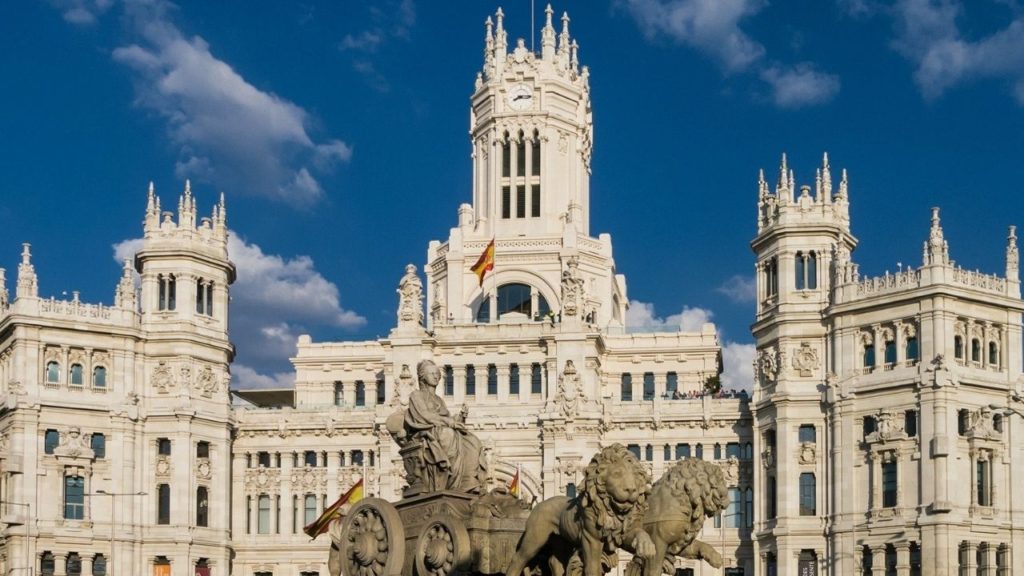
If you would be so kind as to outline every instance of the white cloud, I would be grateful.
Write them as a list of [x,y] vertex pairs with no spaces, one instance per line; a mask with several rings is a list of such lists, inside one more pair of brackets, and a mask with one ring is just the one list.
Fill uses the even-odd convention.
[[91,25],[97,22],[98,18],[110,8],[114,0],[51,0],[51,4],[56,8],[61,11],[63,19],[69,23],[84,26]]
[[734,275],[727,280],[716,289],[716,291],[724,294],[734,301],[739,303],[752,302],[756,299],[756,283],[753,277],[740,275]]
[[808,63],[802,63],[792,67],[786,67],[775,65],[767,67],[760,72],[760,77],[772,88],[772,100],[779,108],[794,108],[825,103],[831,101],[838,93],[840,89],[840,81],[838,76],[817,71]]
[[690,332],[700,332],[705,324],[711,322],[712,312],[702,308],[684,306],[680,313],[671,315],[662,319],[655,314],[654,304],[631,300],[626,318],[626,327],[628,331],[635,332],[677,331]]
[[263,196],[300,206],[312,205],[325,194],[312,169],[324,172],[337,161],[349,161],[352,148],[339,140],[317,143],[308,131],[309,116],[303,108],[281,97],[252,85],[227,63],[215,57],[206,41],[198,36],[188,38],[164,15],[169,6],[162,2],[128,2],[126,9],[132,28],[139,36],[139,42],[114,49],[113,59],[134,71],[138,105],[156,112],[166,120],[170,138],[179,150],[178,176],[205,179],[234,192]]
[[891,10],[895,23],[896,35],[893,45],[896,50],[916,65],[914,78],[924,96],[929,99],[938,97],[953,86],[973,80],[988,78],[1009,80],[1013,85],[1013,92],[1019,104],[1024,105],[1024,16],[1018,15],[1003,28],[975,41],[964,38],[956,20],[963,15],[963,4],[954,0],[899,0]]
[[[320,274],[309,256],[284,257],[265,253],[258,245],[249,243],[231,233],[228,246],[229,256],[237,267],[237,280],[231,287],[230,318],[231,337],[238,351],[237,362],[233,365],[234,387],[287,387],[291,380],[289,358],[295,355],[297,336],[312,327],[332,327],[344,330],[354,329],[365,325],[366,318],[341,306],[338,287]],[[128,239],[113,245],[114,257],[119,263],[125,258],[132,258],[142,246],[142,239]]]
[[741,30],[739,23],[743,18],[757,13],[765,4],[762,0],[621,0],[647,37],[665,36],[677,42],[693,47],[715,58],[726,70],[733,71],[743,70],[762,58],[765,52],[764,47]]
[[231,367],[232,378],[231,389],[251,389],[255,388],[272,389],[289,389],[294,387],[294,372],[284,372],[269,374],[263,374],[246,365],[235,362]]
[[745,390],[751,393],[753,382],[753,361],[756,347],[752,344],[747,344],[732,342],[726,342],[722,347],[722,358],[723,364],[722,383],[723,389]]

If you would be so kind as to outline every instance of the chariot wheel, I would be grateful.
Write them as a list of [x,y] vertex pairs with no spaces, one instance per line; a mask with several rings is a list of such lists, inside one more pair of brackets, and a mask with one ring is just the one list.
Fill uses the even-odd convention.
[[416,543],[415,564],[417,576],[452,576],[469,572],[472,554],[469,536],[462,520],[446,514],[442,514],[429,519]]
[[401,574],[405,554],[404,529],[397,511],[390,502],[377,498],[367,498],[357,503],[344,518],[339,545],[343,576],[386,576]]

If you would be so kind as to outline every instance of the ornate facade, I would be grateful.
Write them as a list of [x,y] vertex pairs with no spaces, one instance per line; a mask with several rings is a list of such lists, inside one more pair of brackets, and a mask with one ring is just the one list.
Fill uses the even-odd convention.
[[[549,7],[537,53],[509,40],[500,9],[485,25],[484,63],[471,100],[472,202],[460,206],[447,239],[429,243],[423,274],[411,263],[398,283],[395,327],[386,338],[360,342],[297,342],[294,390],[229,391],[228,289],[235,275],[227,253],[226,209],[222,199],[209,218],[197,219],[196,202],[187,186],[175,213],[163,212],[151,188],[145,215],[143,248],[125,267],[111,306],[40,297],[29,248],[25,245],[12,300],[0,270],[0,520],[4,524],[0,570],[74,576],[81,574],[305,576],[326,574],[326,537],[311,543],[301,528],[361,478],[367,494],[397,500],[405,483],[405,469],[386,425],[387,416],[408,403],[418,361],[431,358],[442,370],[438,392],[483,443],[487,487],[504,487],[518,471],[524,500],[574,493],[585,464],[596,451],[616,441],[628,446],[657,477],[678,458],[698,457],[722,465],[731,503],[722,516],[706,523],[700,538],[722,552],[727,574],[886,574],[1024,573],[1019,514],[1011,488],[1021,477],[1024,454],[1009,442],[1024,427],[1003,408],[1021,402],[1021,305],[1016,237],[1010,229],[1004,277],[984,275],[954,266],[935,212],[920,267],[863,279],[851,257],[858,241],[851,234],[846,172],[834,189],[827,157],[813,187],[797,187],[784,161],[774,192],[761,177],[755,240],[758,299],[753,335],[757,344],[753,396],[703,393],[721,370],[719,338],[712,324],[692,333],[632,333],[625,330],[626,278],[616,272],[610,236],[589,230],[589,173],[594,140],[588,69],[581,64],[566,14],[557,25]],[[493,241],[493,270],[481,279],[472,268]],[[719,574],[704,564],[681,562],[682,574]]]

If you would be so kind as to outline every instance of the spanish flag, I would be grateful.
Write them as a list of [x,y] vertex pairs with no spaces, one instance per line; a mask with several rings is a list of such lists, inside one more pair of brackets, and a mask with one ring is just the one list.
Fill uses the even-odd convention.
[[477,276],[479,280],[479,285],[482,286],[486,272],[493,270],[494,264],[494,256],[495,250],[493,237],[492,239],[471,269]]
[[508,493],[513,496],[517,498],[520,496],[520,469],[518,466],[515,474],[508,484]]
[[364,494],[363,488],[364,480],[360,479],[343,495],[334,503],[323,512],[318,518],[308,525],[303,528],[303,531],[313,539],[328,531],[331,522],[341,518],[340,509],[346,503],[353,504],[362,499]]

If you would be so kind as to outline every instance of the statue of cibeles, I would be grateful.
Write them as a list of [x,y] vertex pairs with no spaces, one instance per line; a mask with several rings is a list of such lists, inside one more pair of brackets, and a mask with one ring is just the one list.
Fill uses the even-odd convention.
[[626,576],[659,576],[664,571],[671,573],[675,557],[704,560],[714,567],[721,567],[722,557],[709,545],[697,539],[705,519],[723,510],[728,502],[725,479],[721,469],[714,464],[698,459],[684,459],[672,467],[652,487],[650,476],[643,464],[621,444],[612,444],[594,456],[587,468],[577,497],[558,496],[544,501],[531,512],[525,532],[504,576],[524,576],[526,568],[548,566],[554,574],[601,576],[617,563],[616,551],[621,548],[635,556],[627,569]]
[[465,410],[457,417],[452,416],[443,399],[435,392],[442,373],[432,360],[423,360],[416,366],[420,387],[409,396],[408,408],[395,413],[388,420],[387,426],[393,437],[400,446],[406,470],[419,484],[423,491],[453,490],[472,493],[480,493],[486,482],[486,471],[482,445],[479,439],[467,430],[464,422]]

